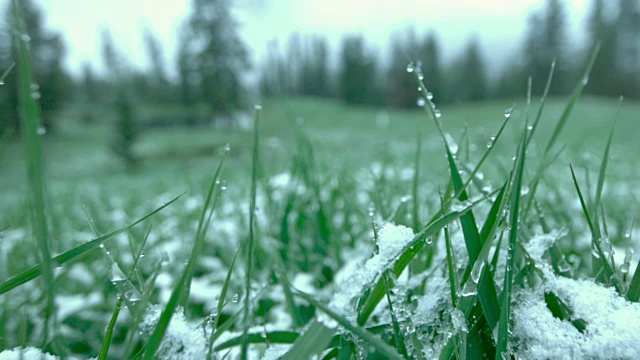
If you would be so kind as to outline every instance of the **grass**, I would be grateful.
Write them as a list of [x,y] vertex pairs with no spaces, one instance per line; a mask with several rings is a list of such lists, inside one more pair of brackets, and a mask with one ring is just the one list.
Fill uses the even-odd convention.
[[[606,99],[580,97],[586,82],[580,80],[568,99],[548,98],[554,64],[539,104],[530,93],[523,101],[495,101],[436,109],[416,70],[415,75],[427,107],[413,111],[348,107],[325,99],[266,99],[251,129],[203,129],[167,132],[148,129],[138,147],[145,161],[138,173],[124,176],[101,140],[108,128],[105,124],[80,125],[71,115],[62,121],[58,134],[49,138],[38,135],[38,107],[30,93],[31,77],[27,52],[21,44],[18,66],[23,100],[24,133],[21,140],[4,139],[0,168],[14,170],[0,179],[1,195],[0,254],[4,260],[0,288],[3,297],[0,344],[6,349],[29,344],[60,355],[147,359],[196,356],[217,359],[232,357],[302,359],[316,355],[326,359],[512,358],[527,352],[519,306],[530,292],[561,278],[587,277],[615,290],[620,297],[636,303],[640,297],[640,269],[627,276],[633,256],[617,261],[611,249],[639,248],[631,237],[629,216],[637,211],[635,157],[640,145],[633,139],[640,103],[630,101],[622,105]],[[586,335],[590,327],[563,292],[548,285],[543,291],[544,310]],[[103,275],[112,268],[129,268],[128,275],[116,281]],[[541,249],[536,240],[563,228],[569,235],[557,235]],[[26,310],[46,308],[43,318],[29,318]],[[376,124],[376,116],[389,116],[390,125]],[[134,289],[140,298],[132,302],[126,291]],[[83,304],[71,309],[67,299],[78,300]],[[101,236],[97,228],[119,229]],[[589,173],[599,172],[592,186]],[[27,202],[14,191],[27,195]],[[135,226],[144,223],[146,232]]]

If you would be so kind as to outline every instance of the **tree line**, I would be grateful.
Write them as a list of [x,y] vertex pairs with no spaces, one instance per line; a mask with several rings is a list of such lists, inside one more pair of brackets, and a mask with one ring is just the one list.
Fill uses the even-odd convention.
[[[116,110],[120,138],[114,140],[114,148],[125,148],[135,137],[136,102],[150,104],[171,104],[214,116],[217,121],[233,121],[234,114],[252,102],[246,79],[258,77],[259,96],[314,96],[340,99],[347,104],[415,107],[417,98],[415,81],[405,68],[409,60],[420,67],[426,85],[439,104],[523,96],[527,78],[532,75],[534,94],[541,94],[552,61],[556,60],[555,80],[551,92],[555,95],[567,94],[579,77],[593,48],[601,43],[601,50],[590,76],[590,84],[585,91],[596,95],[640,98],[640,0],[592,0],[590,13],[584,27],[588,41],[577,50],[569,37],[566,10],[560,0],[547,0],[544,8],[530,15],[526,35],[517,54],[502,54],[510,58],[498,75],[490,75],[480,38],[472,37],[453,61],[443,60],[441,42],[434,31],[421,33],[413,27],[393,35],[388,51],[378,52],[362,34],[345,35],[337,52],[333,54],[326,38],[320,35],[292,34],[284,47],[275,40],[270,43],[262,64],[252,66],[248,51],[238,32],[229,0],[193,0],[191,12],[181,29],[173,77],[161,43],[149,29],[144,32],[145,47],[151,66],[146,71],[134,68],[105,29],[101,36],[102,57],[108,75],[99,75],[91,64],[85,63],[80,74],[71,75],[63,67],[65,48],[62,34],[45,29],[43,15],[33,0],[21,0],[27,34],[16,34],[12,31],[15,20],[10,4],[6,11],[6,23],[0,30],[0,72],[11,66],[15,58],[15,41],[27,41],[33,59],[35,78],[32,95],[40,100],[45,130],[53,131],[56,114],[66,103],[85,104],[84,116],[88,122],[100,107]],[[0,89],[0,133],[19,128],[16,91],[16,72],[12,71]],[[186,110],[185,123],[198,122],[201,118]]]

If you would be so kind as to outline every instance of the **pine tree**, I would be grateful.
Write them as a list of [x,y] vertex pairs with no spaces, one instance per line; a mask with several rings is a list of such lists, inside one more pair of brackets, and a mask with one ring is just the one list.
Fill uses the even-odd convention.
[[552,94],[565,94],[570,88],[569,74],[570,64],[566,53],[565,16],[565,11],[559,0],[548,0],[546,8],[539,13],[535,13],[530,16],[524,54],[524,73],[521,81],[525,81],[528,76],[533,76],[533,94],[541,94],[545,86],[551,64],[556,59],[556,66],[553,85],[550,90]]
[[364,37],[357,35],[352,35],[344,38],[342,42],[342,47],[340,59],[341,63],[340,65],[339,94],[341,100],[349,104],[356,104],[360,105],[377,103],[378,99],[378,93],[376,85],[376,69],[374,57],[366,51]]
[[616,57],[618,52],[616,37],[616,25],[606,18],[606,12],[607,9],[604,0],[594,0],[587,24],[587,30],[589,35],[585,60],[585,66],[589,59],[590,55],[598,44],[600,44],[600,51],[590,73],[590,86],[585,89],[592,94],[605,95],[613,95],[620,94],[615,82],[618,77],[618,69],[616,61]]
[[618,78],[619,90],[623,95],[636,98],[640,98],[640,1],[636,0],[619,0],[619,9],[617,33],[617,44],[618,48],[617,65],[619,71]]
[[244,107],[246,100],[246,90],[242,82],[242,75],[249,67],[249,59],[247,51],[237,31],[238,26],[231,12],[231,2],[227,0],[193,0],[192,12],[186,24],[182,38],[181,61],[184,65],[186,84],[197,84],[200,94],[200,100],[208,104],[211,111],[218,116],[229,118],[235,110]]
[[415,107],[418,97],[417,84],[413,73],[407,73],[407,65],[410,61],[415,63],[418,68],[422,66],[417,56],[419,48],[415,30],[414,28],[409,28],[405,31],[394,35],[391,41],[391,62],[387,73],[386,92],[390,105],[397,107],[408,108]]
[[147,51],[147,55],[151,65],[151,69],[149,79],[151,90],[151,100],[156,101],[169,101],[172,97],[170,86],[166,70],[166,65],[164,60],[164,56],[160,42],[150,29],[146,29],[144,35],[144,39]]
[[487,98],[487,79],[485,65],[482,56],[478,38],[472,38],[468,43],[466,48],[457,66],[455,85],[454,92],[452,96],[455,100],[466,101],[477,101]]

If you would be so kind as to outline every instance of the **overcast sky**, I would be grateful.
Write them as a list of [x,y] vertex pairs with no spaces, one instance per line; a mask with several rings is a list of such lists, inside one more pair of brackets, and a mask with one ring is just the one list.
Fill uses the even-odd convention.
[[[437,31],[446,57],[453,57],[471,36],[478,35],[483,45],[485,55],[490,62],[495,63],[509,59],[520,45],[526,26],[528,13],[543,6],[545,0],[307,0],[238,0],[234,3],[244,39],[256,58],[265,52],[267,41],[280,37],[282,46],[291,32],[319,33],[327,35],[336,51],[343,33],[362,32],[374,44],[382,48],[386,47],[391,32],[411,24],[421,33],[429,28]],[[100,53],[100,33],[102,28],[109,28],[118,47],[138,67],[147,67],[142,30],[149,27],[162,41],[167,60],[172,61],[181,24],[190,11],[190,0],[35,0],[46,12],[47,25],[64,33],[68,50],[66,63],[69,70],[78,71],[83,61],[89,61],[102,68]],[[589,0],[565,0],[570,22],[572,43],[582,40],[584,15],[589,11]]]

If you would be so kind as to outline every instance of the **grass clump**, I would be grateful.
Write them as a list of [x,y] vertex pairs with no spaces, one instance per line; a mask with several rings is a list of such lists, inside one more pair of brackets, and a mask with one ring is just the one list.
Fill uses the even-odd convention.
[[[581,186],[574,168],[558,163],[556,148],[587,82],[581,80],[559,114],[544,147],[534,137],[549,106],[547,95],[553,79],[553,64],[537,112],[533,112],[530,80],[523,114],[518,106],[507,109],[488,145],[484,137],[474,149],[471,129],[458,144],[448,132],[447,112],[437,109],[417,67],[410,63],[428,117],[410,125],[418,135],[415,146],[370,156],[364,167],[321,160],[319,154],[335,145],[315,142],[313,126],[287,125],[294,145],[277,154],[268,120],[261,125],[257,117],[265,115],[257,106],[252,137],[244,131],[233,155],[226,146],[204,196],[181,194],[145,215],[140,204],[152,191],[137,196],[133,190],[110,214],[95,210],[119,198],[114,194],[88,202],[96,217],[88,220],[96,239],[81,244],[65,243],[52,247],[48,219],[55,216],[44,200],[58,197],[47,191],[35,101],[28,95],[24,102],[25,136],[31,216],[39,256],[31,256],[32,267],[7,270],[10,275],[0,281],[3,335],[23,330],[24,340],[3,336],[7,354],[39,352],[30,345],[62,357],[67,355],[141,359],[224,358],[302,359],[317,356],[327,359],[555,358],[567,350],[578,358],[625,358],[640,351],[634,337],[640,329],[639,321],[619,322],[639,312],[640,272],[632,268],[633,252],[627,252],[622,261],[615,258],[615,249],[633,246],[627,213],[622,228],[606,204],[605,177],[615,150],[613,127],[606,138],[603,159],[586,163],[585,168],[600,166],[596,186]],[[28,55],[23,48],[18,65],[25,97],[30,84]],[[45,307],[43,318],[28,322],[13,312]],[[269,165],[288,156],[290,168],[274,175]],[[97,229],[119,221],[131,224],[102,236]],[[38,306],[28,295],[38,289],[47,304]],[[21,252],[20,245],[2,247],[4,257]],[[56,297],[79,300],[82,305],[56,304]],[[26,232],[7,232],[6,237],[27,238]],[[153,222],[145,234],[133,226]],[[433,176],[434,169],[443,169],[444,179]],[[63,332],[49,331],[56,320]],[[194,188],[204,188],[204,180],[194,182]],[[33,337],[34,332],[44,334],[46,341]],[[610,313],[597,310],[604,304],[609,307]],[[69,248],[55,256],[53,249]],[[587,77],[596,52],[582,79]],[[594,293],[593,302],[583,297]],[[397,158],[408,160],[397,166]]]

